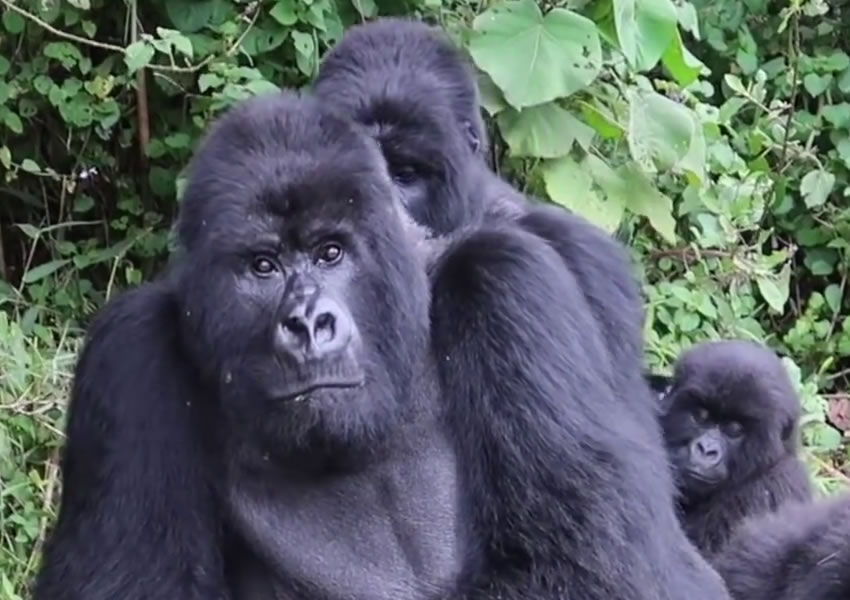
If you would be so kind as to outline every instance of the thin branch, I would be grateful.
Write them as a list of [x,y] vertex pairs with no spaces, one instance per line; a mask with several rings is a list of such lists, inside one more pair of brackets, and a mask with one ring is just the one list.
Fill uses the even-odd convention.
[[[0,4],[17,13],[25,19],[34,23],[43,29],[58,37],[81,45],[98,48],[126,55],[126,48],[113,44],[88,39],[56,28],[35,15],[17,6],[10,0],[0,0]],[[243,12],[242,16],[252,15],[249,23],[246,28],[234,42],[225,51],[225,56],[232,56],[240,47],[248,33],[253,27],[259,17],[260,12],[258,3],[254,2],[249,4]],[[217,56],[209,55],[199,63],[185,67],[153,64],[149,64],[144,67],[156,71],[182,73],[193,73],[199,71],[213,61]]]

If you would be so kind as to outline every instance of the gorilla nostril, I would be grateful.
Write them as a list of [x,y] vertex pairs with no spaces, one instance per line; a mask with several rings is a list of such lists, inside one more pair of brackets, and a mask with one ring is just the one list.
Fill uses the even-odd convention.
[[299,317],[292,316],[284,320],[282,324],[284,328],[289,332],[299,336],[307,333],[307,327]]
[[332,313],[328,312],[325,312],[318,315],[315,320],[314,327],[314,336],[317,344],[320,344],[328,342],[333,339],[335,332],[335,324],[336,320]]

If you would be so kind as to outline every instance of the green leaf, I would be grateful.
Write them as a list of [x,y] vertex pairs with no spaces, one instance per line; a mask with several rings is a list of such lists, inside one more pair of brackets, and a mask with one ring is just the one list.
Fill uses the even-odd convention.
[[599,104],[592,104],[588,102],[581,102],[580,105],[585,122],[591,127],[604,139],[618,139],[622,137],[624,131],[617,121],[615,116],[605,107]]
[[700,73],[704,67],[704,64],[691,54],[684,45],[677,30],[673,41],[667,48],[662,57],[663,64],[675,79],[680,86],[685,87],[696,81]]
[[587,162],[598,161],[602,164],[597,169],[608,169],[607,165],[594,156],[588,154],[582,166],[569,157],[548,161],[543,165],[542,174],[548,196],[556,203],[584,217],[598,226],[609,232],[615,231],[621,222],[624,211],[624,206],[619,197],[600,198],[593,189],[593,182]]
[[216,0],[170,0],[165,3],[166,12],[171,22],[177,30],[185,34],[190,33],[194,33],[200,30],[206,25],[211,23],[216,9]]
[[652,172],[657,168],[663,170],[679,167],[691,172],[700,179],[704,177],[705,145],[701,129],[697,124],[693,113],[686,107],[666,97],[651,91],[635,88],[629,94],[630,105],[629,112],[628,142],[631,155],[645,170]]
[[724,74],[724,80],[726,84],[730,89],[732,91],[738,94],[744,95],[746,92],[745,88],[739,77],[733,74]]
[[7,128],[14,133],[19,135],[23,133],[23,124],[21,119],[18,114],[10,110],[7,110],[4,116],[4,122]]
[[755,55],[748,52],[741,48],[739,48],[736,54],[736,61],[744,75],[750,75],[755,72],[758,67],[758,59]]
[[24,30],[26,23],[23,17],[13,10],[7,8],[3,14],[2,19],[5,29],[11,34],[15,35],[20,33]]
[[800,183],[800,191],[803,195],[805,204],[809,208],[813,208],[824,204],[833,188],[835,181],[835,176],[831,173],[821,169],[808,172],[802,179]]
[[649,70],[655,66],[673,40],[677,32],[678,16],[676,8],[671,0],[613,0],[614,17],[619,44],[630,65],[640,71]]
[[224,79],[218,75],[213,73],[203,73],[198,79],[198,83],[199,91],[203,93],[212,88],[220,88],[224,83]]
[[130,73],[133,73],[149,64],[155,53],[154,47],[141,39],[129,45],[125,50],[124,60]]
[[311,35],[294,30],[291,33],[296,53],[296,63],[300,71],[307,76],[312,77],[316,68],[315,55],[315,44]]
[[41,170],[38,164],[32,159],[27,158],[22,161],[21,165],[21,169],[26,172],[33,173],[39,173]]
[[0,165],[7,169],[11,169],[11,163],[12,157],[10,149],[4,145],[0,147]]
[[508,103],[517,109],[540,104],[568,96],[586,87],[595,79],[601,68],[601,50],[598,32],[595,24],[587,18],[566,9],[553,9],[544,17],[534,0],[514,0],[499,4],[475,18],[473,25],[474,31],[469,42],[469,49],[475,63],[488,74],[503,92]]
[[296,13],[294,0],[281,0],[269,11],[269,15],[273,18],[280,24],[284,26],[290,26],[296,23],[298,19]]
[[772,310],[778,313],[782,313],[789,296],[790,272],[790,264],[786,263],[780,272],[777,277],[763,276],[757,277],[756,282],[762,296]]
[[92,197],[85,194],[79,194],[75,199],[73,205],[73,211],[76,213],[84,213],[90,211],[94,206],[94,200]]
[[490,116],[494,116],[509,107],[508,106],[501,91],[486,73],[478,70],[477,75],[478,86],[480,95],[480,104]]
[[833,314],[839,314],[841,308],[842,298],[842,294],[841,287],[836,284],[829,284],[824,291],[824,297]]
[[649,221],[651,226],[670,244],[674,244],[676,239],[672,200],[655,188],[637,164],[629,163],[620,167],[617,171],[623,183],[623,191],[626,208],[637,215],[645,216]]
[[0,56],[0,76],[6,75],[10,69],[11,63],[5,56]]
[[555,158],[565,155],[570,151],[577,134],[581,127],[587,127],[571,114],[553,102],[526,108],[519,112],[511,108],[500,113],[497,118],[501,133],[510,147],[512,156],[527,156],[547,158]]
[[368,18],[376,16],[378,11],[376,4],[374,0],[352,0],[352,3],[355,8],[363,17]]
[[837,104],[827,105],[822,108],[821,113],[826,120],[836,127],[844,127],[850,124],[850,105],[846,102],[842,102]]
[[67,0],[70,5],[78,9],[83,10],[88,10],[91,8],[90,4],[90,0]]
[[26,284],[31,284],[48,276],[64,266],[70,262],[70,259],[62,259],[58,260],[55,260],[44,263],[26,272],[22,278],[22,282]]
[[828,74],[826,75],[819,75],[815,73],[808,73],[803,79],[803,85],[809,94],[816,97],[825,91],[829,86],[832,80],[832,76]]

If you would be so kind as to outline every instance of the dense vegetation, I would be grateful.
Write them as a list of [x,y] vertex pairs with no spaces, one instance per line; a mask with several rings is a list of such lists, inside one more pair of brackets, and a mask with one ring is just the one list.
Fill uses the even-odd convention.
[[94,311],[119,289],[138,284],[160,268],[169,251],[169,229],[183,186],[181,171],[209,122],[236,100],[279,87],[308,84],[325,50],[352,24],[383,14],[406,14],[440,23],[467,48],[477,67],[493,139],[492,164],[521,189],[584,214],[630,245],[647,294],[647,359],[661,370],[694,341],[719,337],[749,337],[765,342],[785,355],[805,404],[804,445],[814,473],[825,491],[845,485],[850,473],[850,304],[847,287],[850,235],[850,43],[841,36],[850,25],[843,0],[606,0],[488,2],[471,0],[155,0],[0,0],[0,489],[0,600],[24,598],[58,496],[56,463],[69,375],[83,328]]

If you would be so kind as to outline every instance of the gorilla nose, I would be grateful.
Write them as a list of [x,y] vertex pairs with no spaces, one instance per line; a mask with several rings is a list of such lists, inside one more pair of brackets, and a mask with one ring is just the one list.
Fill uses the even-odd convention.
[[721,456],[720,449],[714,441],[710,440],[697,440],[695,444],[697,454],[704,463],[711,464],[715,464],[719,461]]
[[343,351],[351,338],[351,325],[336,302],[324,296],[313,302],[300,302],[289,310],[283,317],[277,331],[277,341],[279,348],[299,361],[310,359],[324,359],[329,358]]

